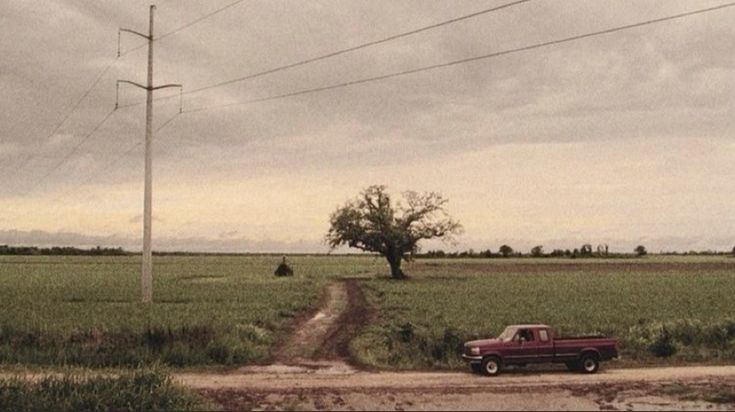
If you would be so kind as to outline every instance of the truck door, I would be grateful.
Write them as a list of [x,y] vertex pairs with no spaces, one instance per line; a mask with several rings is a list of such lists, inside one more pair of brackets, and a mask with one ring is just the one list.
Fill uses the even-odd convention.
[[545,328],[537,330],[538,337],[537,354],[539,361],[544,362],[549,362],[553,360],[555,350],[551,331]]
[[508,355],[506,357],[506,362],[511,363],[522,364],[536,362],[538,354],[538,338],[535,334],[533,329],[529,328],[522,328],[517,331],[512,343],[509,348],[507,348]]

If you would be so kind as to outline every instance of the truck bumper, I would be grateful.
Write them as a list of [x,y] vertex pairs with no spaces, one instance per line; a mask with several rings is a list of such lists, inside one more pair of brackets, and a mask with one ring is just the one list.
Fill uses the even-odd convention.
[[482,356],[472,356],[464,354],[462,354],[462,358],[467,362],[472,363],[477,363],[482,361]]

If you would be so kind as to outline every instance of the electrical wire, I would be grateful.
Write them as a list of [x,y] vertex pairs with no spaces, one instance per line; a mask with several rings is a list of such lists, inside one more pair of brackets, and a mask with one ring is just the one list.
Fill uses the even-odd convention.
[[[43,140],[47,140],[54,136],[60,129],[77,110],[81,104],[97,86],[110,69],[124,56],[147,45],[145,43],[135,48],[122,53],[105,66],[92,83],[74,104],[71,109],[64,117]],[[155,40],[159,40],[175,34],[204,20],[224,11],[245,0],[237,0],[211,12],[160,36]],[[20,162],[15,168],[16,171],[23,169],[33,158],[38,156],[30,152]],[[103,122],[108,120],[104,118]]]
[[[178,33],[205,20],[226,10],[238,4],[243,2],[245,0],[237,0],[226,5],[196,19],[177,28],[163,34],[159,36],[154,36],[154,41],[158,41]],[[138,50],[145,47],[148,43],[142,43],[140,45],[121,53],[121,57],[125,56]]]
[[165,38],[180,32],[202,21],[207,19],[228,9],[238,4],[243,2],[245,0],[237,0],[218,9],[192,21],[191,22],[163,34],[155,38],[155,40],[161,40]]
[[[89,178],[79,183],[79,186],[83,186],[88,184],[106,172],[108,172],[113,169],[125,158],[138,148],[144,144],[145,140],[140,140],[131,146],[126,150],[120,154],[112,161],[94,171]],[[181,114],[177,113],[154,130],[154,134],[159,132],[165,128]],[[70,192],[66,192],[50,200],[53,202],[57,202],[72,193]]]
[[[102,71],[98,75],[93,82],[84,92],[74,104],[71,109],[43,140],[47,140],[54,136],[58,131],[77,110],[81,104],[97,86],[101,80],[111,68],[118,60],[117,58],[106,65]],[[30,152],[14,169],[17,171],[25,167],[29,161],[37,156]]]
[[244,76],[211,85],[198,88],[187,91],[183,94],[191,94],[259,77],[281,71],[338,56],[344,54],[395,40],[466,20],[511,7],[532,1],[533,0],[519,0],[483,10],[412,30],[354,46],[315,57]]
[[[393,35],[376,40],[360,44],[347,48],[288,64],[217,83],[182,92],[184,96],[248,80],[327,59],[362,49],[381,44],[420,33],[480,16],[514,6],[529,2],[534,0],[519,0],[489,8],[454,18]],[[144,102],[138,102],[120,106],[122,108],[136,106],[144,104]],[[176,97],[172,95],[157,98],[153,100],[164,100]]]
[[575,41],[622,31],[672,20],[679,19],[735,6],[735,2],[725,4],[645,21],[574,36],[491,53],[438,64],[371,77],[320,87],[307,89],[271,96],[238,102],[202,107],[183,111],[186,113],[192,113],[221,108],[262,102],[281,99],[342,88],[382,80],[463,64],[523,52]]
[[103,125],[114,114],[116,110],[114,109],[109,112],[106,115],[101,121],[97,123],[91,131],[87,134],[73,147],[71,151],[67,154],[41,177],[36,183],[39,184],[41,183],[68,161],[78,150],[82,145],[91,139],[94,135]]

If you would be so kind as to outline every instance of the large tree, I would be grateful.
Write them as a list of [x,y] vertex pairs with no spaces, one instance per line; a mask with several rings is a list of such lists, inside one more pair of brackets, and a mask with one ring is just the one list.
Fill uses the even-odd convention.
[[330,217],[330,228],[326,236],[326,240],[332,249],[344,245],[366,251],[379,253],[386,258],[390,266],[392,277],[398,279],[406,277],[401,269],[401,263],[419,251],[419,240],[436,238],[450,240],[462,231],[461,225],[448,215],[444,207],[447,202],[440,194],[430,192],[421,194],[411,191],[403,192],[404,203],[398,202],[393,204],[385,186],[370,186],[362,192],[358,198],[337,209]]

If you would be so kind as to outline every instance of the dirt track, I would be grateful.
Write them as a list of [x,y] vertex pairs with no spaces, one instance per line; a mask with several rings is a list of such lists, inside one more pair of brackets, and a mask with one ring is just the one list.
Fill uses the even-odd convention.
[[[603,370],[595,375],[574,374],[554,368],[530,371],[510,371],[496,378],[487,378],[468,373],[424,372],[371,372],[357,369],[349,364],[347,344],[368,317],[363,296],[356,283],[346,282],[329,286],[327,303],[316,315],[298,325],[291,339],[278,351],[275,365],[245,367],[232,372],[215,374],[191,373],[175,375],[178,381],[221,403],[228,410],[276,409],[357,410],[670,410],[734,410],[735,403],[714,404],[698,400],[696,394],[718,388],[729,390],[735,387],[735,366],[717,366]],[[684,395],[695,400],[681,400]]]

